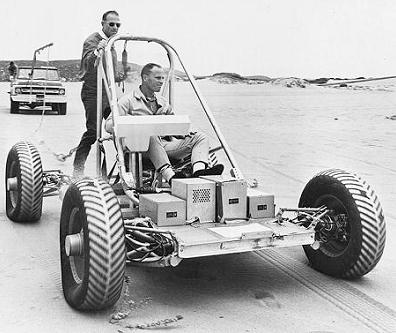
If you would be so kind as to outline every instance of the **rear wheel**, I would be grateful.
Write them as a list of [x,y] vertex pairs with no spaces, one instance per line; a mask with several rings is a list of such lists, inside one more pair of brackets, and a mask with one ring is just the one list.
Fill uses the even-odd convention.
[[40,219],[42,212],[43,190],[43,176],[41,160],[39,153],[35,147],[29,142],[24,141],[16,144],[12,147],[7,157],[5,181],[6,181],[6,214],[13,222],[32,222]]
[[319,207],[325,205],[330,211],[327,217],[331,223],[329,228],[320,230],[317,228],[316,239],[320,241],[320,248],[315,250],[310,246],[304,246],[305,252],[313,268],[328,275],[352,279],[360,277],[371,271],[381,258],[385,244],[385,223],[382,209],[378,199],[372,188],[364,181],[360,177],[338,169],[332,169],[320,173],[310,180],[304,189],[300,198],[299,207]]
[[98,310],[107,308],[113,305],[118,301],[122,290],[126,258],[124,226],[118,200],[110,186],[102,180],[83,179],[70,185],[63,200],[60,227],[60,241],[62,284],[65,298],[69,305],[78,310]]
[[11,100],[10,103],[11,104],[10,107],[10,112],[11,114],[15,114],[19,112],[19,102],[16,102]]

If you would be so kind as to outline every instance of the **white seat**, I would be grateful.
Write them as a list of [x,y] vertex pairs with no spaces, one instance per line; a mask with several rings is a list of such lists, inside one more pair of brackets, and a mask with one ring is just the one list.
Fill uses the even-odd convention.
[[139,116],[120,116],[116,118],[116,122],[114,128],[116,138],[122,138],[123,144],[130,152],[144,152],[148,150],[150,137],[153,136],[181,135],[185,135],[189,133],[191,123],[189,117],[186,115],[161,115]]

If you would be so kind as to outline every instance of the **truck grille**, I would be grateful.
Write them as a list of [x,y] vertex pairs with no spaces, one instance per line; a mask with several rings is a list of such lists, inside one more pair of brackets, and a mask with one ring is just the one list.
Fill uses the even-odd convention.
[[58,95],[59,93],[59,88],[45,88],[47,89],[41,88],[32,88],[24,87],[19,89],[21,89],[21,94],[30,94],[35,95],[39,94],[44,95],[44,93],[48,95]]

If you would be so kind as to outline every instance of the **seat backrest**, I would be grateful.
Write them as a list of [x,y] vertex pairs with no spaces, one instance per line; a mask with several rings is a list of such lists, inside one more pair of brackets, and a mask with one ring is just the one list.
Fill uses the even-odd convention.
[[117,117],[114,127],[115,138],[123,138],[124,149],[126,148],[132,152],[143,152],[148,150],[150,137],[153,136],[181,135],[185,135],[189,133],[191,123],[187,115],[160,115],[138,116],[132,116],[129,115],[125,116],[121,116]]

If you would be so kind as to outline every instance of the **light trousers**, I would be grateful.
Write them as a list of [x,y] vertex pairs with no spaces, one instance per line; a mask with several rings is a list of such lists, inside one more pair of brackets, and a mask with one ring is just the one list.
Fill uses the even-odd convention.
[[208,165],[209,146],[209,142],[207,138],[203,133],[197,132],[197,133],[188,135],[183,139],[179,139],[172,137],[170,141],[169,141],[157,136],[150,137],[149,149],[146,154],[150,159],[156,170],[158,170],[165,165],[170,164],[170,159],[181,159],[190,154],[191,152],[191,162],[193,166],[197,162],[202,162]]

